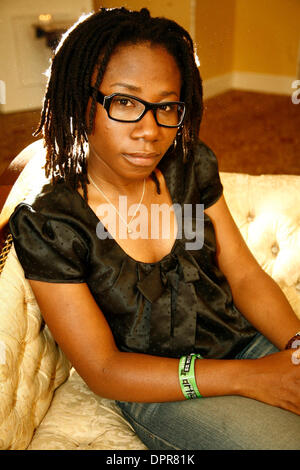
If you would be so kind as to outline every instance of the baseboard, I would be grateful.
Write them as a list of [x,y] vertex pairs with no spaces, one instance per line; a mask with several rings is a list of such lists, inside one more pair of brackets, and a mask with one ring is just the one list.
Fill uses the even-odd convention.
[[209,78],[211,79],[203,80],[203,95],[204,99],[207,99],[214,96],[222,93],[230,89],[232,89],[232,73],[228,73],[220,76]]
[[266,74],[262,74],[247,72],[233,72],[232,77],[232,84],[233,88],[238,89],[253,91],[286,95],[292,95],[293,91],[292,84],[296,79],[296,77],[290,76],[276,75]]
[[286,95],[291,95],[296,90],[292,88],[292,84],[296,79],[296,77],[254,73],[248,72],[234,72],[203,80],[203,87],[204,99],[206,99],[222,93],[231,89],[236,89]]

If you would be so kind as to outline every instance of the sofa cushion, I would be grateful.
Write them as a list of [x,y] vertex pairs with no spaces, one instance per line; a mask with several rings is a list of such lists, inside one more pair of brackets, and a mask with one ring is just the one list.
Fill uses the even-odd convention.
[[229,208],[238,227],[250,250],[261,266],[277,283],[283,291],[296,314],[300,317],[300,190],[300,175],[263,175],[257,176],[235,173],[224,173],[220,172],[221,180],[224,187],[224,195]]
[[48,180],[45,176],[44,168],[45,162],[45,150],[43,146],[42,140],[38,140],[22,151],[28,160],[28,162],[22,172],[18,175],[17,179],[8,194],[0,214],[0,229],[2,229],[6,224],[16,205],[32,193],[33,194],[37,194]]
[[31,441],[34,430],[40,423],[48,409],[55,389],[67,379],[70,369],[70,364],[56,344],[49,330],[42,320],[41,314],[29,283],[24,277],[24,272],[18,260],[13,246],[12,245],[0,279],[0,397],[0,449],[25,449]]
[[126,422],[117,406],[113,400],[105,399],[93,393],[73,368],[70,377],[56,392],[50,407],[44,419],[36,431],[28,450],[127,450],[142,450],[146,449],[130,425]]

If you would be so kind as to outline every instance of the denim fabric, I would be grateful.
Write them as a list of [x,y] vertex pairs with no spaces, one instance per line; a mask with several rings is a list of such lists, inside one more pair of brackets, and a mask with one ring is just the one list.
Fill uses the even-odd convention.
[[[238,396],[225,396],[175,402],[159,403],[145,403],[117,402],[124,416],[132,426],[149,450],[293,450],[300,450],[300,416],[280,408],[274,407],[255,400]],[[235,357],[239,359],[259,358],[278,351],[268,340],[258,333],[250,344],[240,353]]]

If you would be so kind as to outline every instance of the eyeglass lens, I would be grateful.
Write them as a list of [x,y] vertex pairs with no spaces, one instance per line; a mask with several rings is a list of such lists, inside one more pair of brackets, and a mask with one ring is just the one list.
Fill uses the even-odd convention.
[[[145,109],[145,105],[137,100],[125,96],[119,95],[115,95],[112,99],[110,103],[109,112],[111,118],[120,120],[125,121],[133,121],[138,120],[143,113]],[[175,126],[179,124],[184,110],[183,106],[179,104],[175,103],[162,103],[162,105],[155,109],[156,115],[157,120],[160,124],[170,126]]]

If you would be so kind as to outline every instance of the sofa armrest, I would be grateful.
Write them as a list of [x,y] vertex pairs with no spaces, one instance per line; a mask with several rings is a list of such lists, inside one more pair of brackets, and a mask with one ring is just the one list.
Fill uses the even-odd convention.
[[45,156],[45,151],[42,140],[38,140],[23,150],[17,158],[22,157],[23,162],[27,162],[24,168],[18,176],[16,180],[8,194],[0,214],[0,231],[7,223],[9,218],[17,204],[22,201],[25,197],[33,191],[37,191],[47,181],[44,174]]
[[24,273],[12,245],[0,278],[0,379],[1,389],[0,412],[0,449],[25,449],[30,444],[34,430],[38,427],[49,407],[55,390],[69,376],[70,364],[55,342],[48,328],[45,324],[29,283],[24,277]]
[[257,176],[237,173],[220,172],[220,176],[224,187],[224,195],[231,213],[243,237],[252,253],[261,266],[277,283],[283,291],[296,314],[300,319],[300,190],[300,175],[261,175]]

